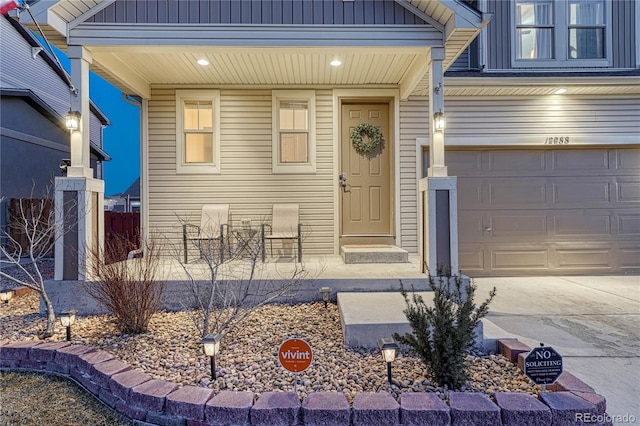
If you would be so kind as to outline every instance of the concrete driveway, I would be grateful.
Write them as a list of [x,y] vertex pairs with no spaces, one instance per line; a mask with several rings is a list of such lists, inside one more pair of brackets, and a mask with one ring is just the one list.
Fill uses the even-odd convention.
[[635,424],[640,424],[640,276],[590,276],[479,278],[473,280],[478,287],[475,300],[482,302],[493,286],[497,287],[497,294],[491,306],[487,319],[498,328],[492,331],[515,337],[532,347],[542,343],[552,347],[563,356],[565,369],[585,382],[607,399],[607,414],[619,416],[627,415],[635,417]]

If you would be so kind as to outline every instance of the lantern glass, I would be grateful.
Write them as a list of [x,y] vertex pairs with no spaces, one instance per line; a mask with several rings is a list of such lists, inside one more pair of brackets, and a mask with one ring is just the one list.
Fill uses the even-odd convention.
[[63,327],[69,327],[75,323],[77,311],[73,310],[71,311],[63,312],[59,314],[59,319]]
[[329,299],[331,291],[331,288],[329,287],[322,287],[321,286],[320,291],[322,298],[323,301],[327,302]]
[[70,112],[66,115],[65,122],[66,128],[71,131],[74,131],[79,129],[80,121],[80,113],[77,111],[68,111]]
[[381,350],[381,354],[385,362],[389,363],[394,361],[396,357],[397,353],[399,349],[399,345],[395,341],[393,338],[379,338],[378,341],[378,345]]
[[446,120],[444,114],[441,112],[436,112],[434,115],[434,127],[436,131],[443,131],[446,127]]
[[12,298],[12,291],[10,290],[8,291],[6,291],[0,292],[0,301],[7,302]]
[[213,335],[209,334],[202,339],[201,343],[203,346],[203,351],[205,355],[211,357],[216,355],[219,351],[221,336],[218,334]]

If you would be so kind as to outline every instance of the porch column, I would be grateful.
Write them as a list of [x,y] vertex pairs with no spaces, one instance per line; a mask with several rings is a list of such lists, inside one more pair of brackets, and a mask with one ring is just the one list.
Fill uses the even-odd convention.
[[430,163],[427,173],[427,177],[420,180],[421,207],[423,214],[423,245],[422,256],[423,272],[426,272],[425,263],[428,267],[431,275],[436,275],[440,267],[450,268],[452,274],[458,275],[458,236],[457,213],[457,178],[448,176],[447,167],[445,163],[445,129],[436,130],[435,121],[436,114],[444,114],[444,96],[443,63],[445,56],[445,48],[432,48],[430,54],[429,91],[429,155]]
[[56,231],[54,280],[86,280],[89,274],[86,263],[87,255],[97,247],[102,247],[103,239],[104,181],[93,178],[93,170],[90,166],[90,112],[89,89],[89,66],[92,59],[88,51],[83,46],[68,46],[68,54],[71,64],[71,80],[77,92],[71,94],[70,110],[80,112],[79,129],[70,132],[71,165],[67,169],[67,177],[56,177],[55,184]]

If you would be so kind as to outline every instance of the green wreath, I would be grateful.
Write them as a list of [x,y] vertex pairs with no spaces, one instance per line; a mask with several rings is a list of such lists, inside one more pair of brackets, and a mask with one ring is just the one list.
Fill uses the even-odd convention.
[[[352,129],[350,136],[352,144],[355,150],[360,153],[370,153],[381,145],[382,141],[382,134],[378,128],[370,124],[363,123]],[[363,136],[367,136],[370,140],[367,142],[363,141]]]

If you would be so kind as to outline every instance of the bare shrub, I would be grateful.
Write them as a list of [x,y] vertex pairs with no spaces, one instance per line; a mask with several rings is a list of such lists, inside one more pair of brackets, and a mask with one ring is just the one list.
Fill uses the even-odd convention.
[[92,267],[94,281],[84,283],[87,293],[106,308],[111,313],[116,317],[116,325],[121,332],[132,333],[141,333],[147,331],[150,319],[159,308],[164,290],[167,282],[159,278],[160,272],[160,249],[153,238],[144,243],[144,257],[105,264],[105,260],[116,259],[131,247],[127,238],[115,237],[105,242],[104,250],[94,250],[89,255],[89,263]]

